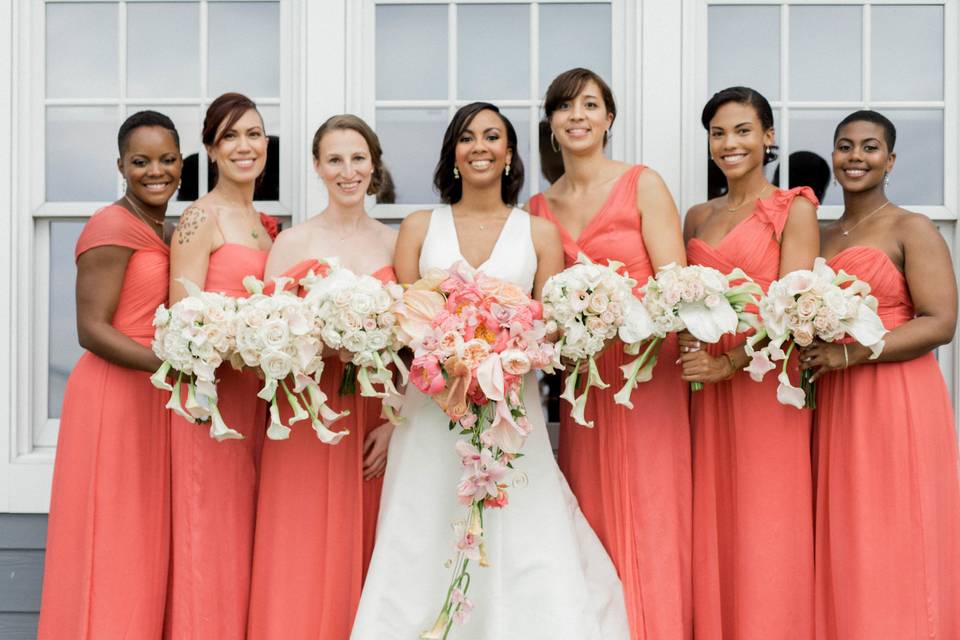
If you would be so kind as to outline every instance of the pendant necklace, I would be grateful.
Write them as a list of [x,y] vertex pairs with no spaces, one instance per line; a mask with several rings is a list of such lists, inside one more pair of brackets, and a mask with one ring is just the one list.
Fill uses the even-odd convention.
[[[842,232],[842,236],[849,236],[850,232],[851,232],[864,221],[871,216],[876,213],[890,203],[888,199],[885,202],[875,209],[864,216],[853,225],[850,229],[844,230],[842,222],[838,221]],[[844,210],[844,216],[847,214],[846,210]]]

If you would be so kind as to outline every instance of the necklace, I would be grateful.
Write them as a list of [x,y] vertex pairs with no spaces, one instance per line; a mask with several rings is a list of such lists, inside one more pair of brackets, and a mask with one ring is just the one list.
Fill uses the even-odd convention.
[[147,223],[155,226],[159,229],[162,229],[164,222],[163,220],[157,220],[148,216],[134,204],[132,200],[124,193],[123,200],[132,208],[134,213],[142,220]]
[[[849,229],[845,230],[843,229],[843,225],[838,221],[843,236],[849,236],[850,233],[865,220],[882,209],[888,204],[891,203],[887,200],[878,207],[862,217]],[[842,217],[845,217],[847,213],[845,209]]]
[[766,185],[759,190],[756,195],[751,198],[747,198],[743,200],[740,204],[735,207],[730,208],[730,207],[727,208],[727,212],[732,212],[736,211],[740,209],[749,202],[752,202],[760,198],[770,185]]

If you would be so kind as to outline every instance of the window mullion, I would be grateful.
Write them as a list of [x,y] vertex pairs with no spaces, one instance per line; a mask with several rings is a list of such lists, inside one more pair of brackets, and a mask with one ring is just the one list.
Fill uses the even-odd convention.
[[780,125],[781,129],[778,135],[780,139],[780,148],[785,152],[778,157],[780,162],[779,181],[778,187],[789,186],[790,113],[789,56],[790,39],[789,4],[784,4],[781,8],[780,90],[782,105],[780,112]]
[[528,156],[529,162],[526,176],[529,197],[538,192],[540,173],[539,142],[539,115],[537,106],[539,89],[539,3],[535,1],[530,3],[530,24],[529,47],[530,69],[530,94],[532,103],[529,109],[529,125]]
[[862,16],[862,54],[863,58],[862,69],[862,99],[865,106],[869,109],[872,101],[871,83],[872,67],[871,53],[872,47],[872,38],[871,34],[872,30],[871,22],[872,18],[871,4],[867,2],[863,5]]
[[[207,0],[200,0],[199,51],[200,92],[201,100],[199,107],[199,118],[202,132],[202,124],[205,109],[208,103],[208,47],[209,33],[208,4]],[[208,162],[205,145],[201,144],[198,151],[198,187],[197,192],[198,198],[208,192],[207,166]]]
[[[123,122],[129,114],[126,101],[127,97],[127,51],[128,29],[127,2],[119,2],[118,7],[118,66],[119,80],[118,84],[119,90],[119,124]],[[123,194],[123,177],[117,171],[116,180],[118,194]]]
[[456,2],[450,2],[448,5],[448,92],[447,96],[448,102],[448,118],[452,119],[456,109],[456,104],[458,73],[458,64],[457,9]]

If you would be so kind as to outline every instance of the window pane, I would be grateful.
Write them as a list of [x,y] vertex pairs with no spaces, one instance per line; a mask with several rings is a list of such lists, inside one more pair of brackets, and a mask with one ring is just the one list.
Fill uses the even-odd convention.
[[560,73],[574,67],[585,67],[594,71],[609,83],[612,82],[611,57],[611,8],[608,4],[541,4],[539,10],[540,39],[539,74],[539,96],[543,96],[551,81]]
[[518,151],[524,166],[525,172],[524,184],[520,192],[518,204],[522,206],[529,197],[529,185],[538,183],[534,180],[531,180],[530,169],[532,165],[530,150],[530,111],[526,108],[506,108],[502,110],[504,114],[512,123],[516,131],[518,139]]
[[377,109],[376,129],[384,151],[383,160],[393,178],[396,188],[396,204],[419,204],[440,202],[438,196],[433,189],[432,180],[449,114],[446,109]]
[[119,125],[116,107],[47,107],[46,114],[45,166],[46,188],[46,201],[104,201],[114,199],[118,194],[116,133]]
[[851,110],[794,110],[790,115],[790,153],[807,152],[796,159],[801,163],[802,169],[791,168],[791,173],[797,186],[803,184],[816,189],[824,181],[820,174],[822,166],[817,157],[823,160],[830,169],[823,205],[843,205],[842,192],[839,186],[833,183],[832,164],[833,134],[836,126]]
[[118,5],[114,3],[54,3],[46,5],[46,98],[104,98],[117,97],[119,92],[118,53]]
[[530,34],[528,5],[459,5],[458,10],[458,98],[484,100],[530,98]]
[[[448,8],[444,5],[415,6],[411,5],[379,5],[376,9],[376,99],[382,100],[427,99],[446,99],[448,95]],[[484,56],[489,52],[489,48],[484,48]]]
[[49,221],[50,238],[49,249],[49,307],[48,320],[49,324],[48,369],[48,417],[59,418],[61,410],[65,385],[70,372],[83,351],[78,343],[76,328],[75,286],[76,268],[74,261],[75,245],[86,220]]
[[872,7],[872,98],[876,100],[943,100],[944,48],[944,15],[942,6],[901,6],[891,5]]
[[200,75],[198,58],[199,40],[199,5],[195,3],[136,2],[127,4],[127,89],[129,97],[187,97],[200,96]]
[[891,173],[887,194],[894,203],[909,205],[943,205],[944,161],[944,122],[942,110],[896,110],[890,109],[883,112],[895,124],[897,131],[895,150],[897,155],[895,167]]
[[789,91],[791,100],[860,100],[862,83],[862,9],[858,6],[793,6],[790,10],[790,86]]
[[278,97],[280,92],[279,45],[279,25],[280,7],[278,2],[211,2],[208,7],[209,29],[209,46],[208,94],[213,97],[232,90],[253,97]]
[[708,8],[708,85],[710,94],[727,87],[740,85],[754,88],[770,100],[780,100],[780,8],[776,6],[761,5],[745,6],[725,6],[715,5]]

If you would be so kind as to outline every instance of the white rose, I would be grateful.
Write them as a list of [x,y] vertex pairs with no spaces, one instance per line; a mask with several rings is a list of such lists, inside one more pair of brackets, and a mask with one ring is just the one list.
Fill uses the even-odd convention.
[[816,315],[820,305],[819,299],[816,295],[809,292],[804,292],[797,298],[796,307],[797,317],[804,321],[810,320]]
[[153,323],[153,327],[165,327],[170,323],[171,315],[169,311],[165,306],[161,304],[158,307],[155,312]]
[[356,353],[364,350],[366,341],[363,333],[358,331],[352,331],[343,335],[342,340],[342,347],[347,350],[353,353]]
[[590,311],[596,314],[600,314],[607,309],[609,302],[608,296],[601,290],[594,291],[590,297],[587,308]]
[[333,326],[326,326],[321,332],[321,339],[332,349],[337,349],[341,347],[342,341],[340,334]]
[[501,364],[504,371],[513,375],[525,375],[531,368],[531,362],[526,353],[517,349],[508,349],[500,354]]
[[290,333],[287,323],[278,318],[268,320],[262,324],[259,330],[259,336],[265,346],[270,349],[283,349],[289,341]]
[[260,366],[265,376],[272,379],[281,380],[287,377],[291,370],[293,363],[292,358],[284,352],[272,349],[268,349],[261,354],[260,362]]

